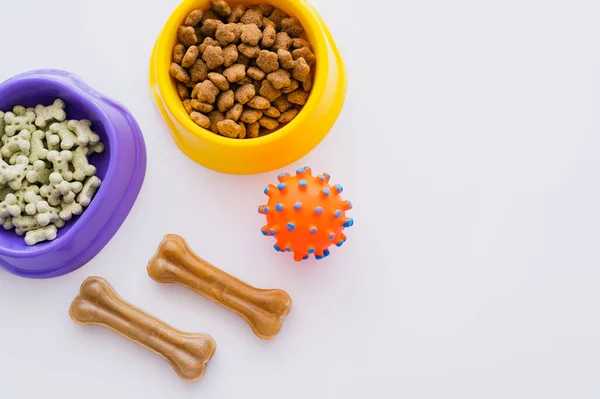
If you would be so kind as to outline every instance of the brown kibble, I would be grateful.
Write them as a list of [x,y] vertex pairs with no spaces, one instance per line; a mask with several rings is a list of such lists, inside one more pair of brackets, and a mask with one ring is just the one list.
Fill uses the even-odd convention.
[[267,80],[263,80],[262,83],[259,93],[262,97],[266,98],[268,101],[272,102],[282,95],[282,91],[278,89],[275,89],[271,83]]
[[265,98],[260,96],[254,96],[251,100],[246,103],[246,105],[252,108],[260,110],[264,110],[269,109],[271,105],[269,101]]
[[302,90],[299,89],[287,95],[287,97],[288,101],[294,104],[301,105],[305,105],[308,98],[308,93]]
[[204,11],[202,19],[200,23],[201,23],[202,26],[206,21],[211,19],[215,20],[219,20],[219,17],[211,10],[207,10],[205,11]]
[[173,62],[170,67],[170,74],[176,79],[180,82],[185,83],[189,82],[190,81],[190,77],[187,71],[180,65]]
[[296,49],[306,47],[310,49],[311,47],[308,41],[298,38],[294,38],[292,42],[292,46]]
[[191,114],[193,111],[193,109],[191,105],[191,101],[189,99],[185,99],[184,101],[183,99],[183,106],[185,110],[188,114]]
[[281,123],[288,123],[296,117],[298,113],[298,110],[293,108],[281,114],[281,116],[277,120]]
[[246,10],[244,6],[239,4],[238,4],[234,6],[233,7],[231,13],[228,19],[228,22],[232,23],[236,23],[240,21]]
[[307,79],[302,82],[303,87],[304,91],[309,92],[311,91],[313,84],[313,78],[312,73],[309,73]]
[[241,104],[245,104],[249,101],[255,96],[256,92],[254,85],[250,84],[249,84],[239,87],[235,93],[235,101],[236,101]]
[[273,104],[281,113],[284,113],[294,106],[293,105],[293,104],[289,102],[287,98],[285,96],[281,96],[274,101]]
[[276,52],[280,50],[280,49],[288,51],[292,43],[292,41],[288,34],[284,32],[280,32],[276,34],[276,36],[275,41],[272,47],[272,50]]
[[259,124],[269,130],[274,130],[278,128],[279,127],[279,123],[278,121],[274,119],[269,117],[264,116],[258,120]]
[[246,125],[247,135],[248,138],[254,138],[258,137],[260,129],[260,125],[257,121],[253,123],[249,124]]
[[219,26],[223,25],[223,22],[217,19],[209,19],[204,22],[200,30],[203,35],[208,37],[215,38],[216,36],[216,32],[219,27]]
[[184,24],[189,26],[193,26],[194,27],[199,24],[202,19],[203,15],[203,10],[199,9],[198,9],[191,11],[186,18]]
[[256,10],[261,13],[264,17],[267,17],[271,15],[271,14],[275,9],[275,7],[269,4],[257,4],[259,5],[255,5],[248,7],[251,9]]
[[245,73],[246,67],[243,65],[238,63],[231,66],[224,70],[223,74],[227,79],[228,81],[233,83],[238,81],[242,79],[246,76],[246,71]]
[[276,36],[276,31],[273,25],[268,25],[264,28],[263,33],[262,42],[261,44],[263,48],[268,48],[272,46],[275,42]]
[[238,138],[241,139],[245,138],[247,133],[245,124],[242,122],[240,122],[239,125],[241,129],[240,134],[239,132]]
[[235,25],[234,23],[233,29],[235,36],[235,38],[234,43],[238,44],[241,43],[242,27],[243,29],[244,24],[240,23],[236,23]]
[[202,43],[197,47],[199,47],[200,55],[203,55],[205,51],[208,46],[212,46],[219,47],[220,45],[220,43],[216,40],[212,38],[208,37],[206,37]]
[[302,25],[299,20],[295,17],[288,18],[284,18],[281,22],[281,30],[286,33],[292,38],[297,38],[301,36],[304,32]]
[[220,122],[225,120],[225,118],[223,114],[219,111],[218,110],[214,110],[208,114],[208,117],[211,123],[209,128],[213,133],[218,134],[219,132],[217,125]]
[[238,59],[238,55],[239,55],[237,47],[235,44],[230,44],[223,49],[224,63],[224,67],[228,67],[234,64]]
[[178,94],[181,99],[185,99],[190,98],[190,94],[189,90],[186,85],[180,82],[177,82],[177,90]]
[[202,102],[196,99],[192,99],[191,104],[192,108],[204,114],[207,114],[213,111],[214,107],[213,105],[208,103]]
[[220,91],[217,86],[215,86],[210,80],[206,80],[203,82],[198,84],[195,89],[197,92],[197,99],[202,102],[206,102],[212,104],[214,104],[216,100],[216,96],[220,93]]
[[297,82],[294,78],[293,80],[292,78],[290,86],[287,87],[282,89],[282,92],[286,94],[290,93],[298,89],[299,85],[298,80]]
[[262,37],[262,32],[257,25],[253,24],[243,25],[242,30],[241,37],[241,41],[251,46],[257,46],[260,41]]
[[259,12],[253,9],[248,9],[242,17],[241,20],[242,23],[247,25],[250,24],[255,24],[258,28],[262,28],[262,23],[263,15]]
[[268,18],[276,24],[275,28],[278,30],[281,30],[281,24],[282,20],[289,17],[286,13],[279,9],[275,9]]
[[234,94],[233,90],[229,90],[221,93],[218,98],[217,102],[217,106],[220,112],[225,112],[231,108],[234,104]]
[[186,48],[183,44],[179,43],[174,47],[173,54],[173,61],[178,64],[182,64],[181,63],[186,52]]
[[239,54],[238,56],[237,63],[240,64],[241,64],[247,67],[250,65],[250,59],[244,55],[243,54]]
[[268,27],[266,26],[270,26],[274,28],[275,28],[276,24],[272,21],[266,17],[263,17],[263,28]]
[[235,103],[227,112],[225,116],[226,119],[230,119],[236,121],[236,123],[239,119],[242,113],[243,109],[243,105],[239,103]]
[[292,72],[292,77],[298,81],[302,81],[306,80],[310,72],[310,68],[304,58],[299,58],[294,61],[294,66]]
[[280,111],[276,108],[272,106],[270,108],[264,111],[264,115],[265,115],[272,118],[279,118],[281,115]]
[[194,111],[190,113],[190,115],[191,119],[199,126],[206,129],[210,127],[211,123],[210,119],[205,115],[201,113]]
[[305,47],[302,48],[298,49],[297,49],[292,52],[293,59],[296,60],[300,58],[304,58],[308,66],[311,68],[313,67],[316,61],[316,57],[315,56],[309,48]]
[[184,56],[181,63],[182,67],[187,68],[191,67],[196,61],[198,57],[199,53],[199,50],[197,46],[193,46],[189,47]]
[[277,71],[267,74],[267,78],[274,88],[281,89],[290,85],[291,85],[291,80],[290,73],[286,70],[282,69],[278,69]]
[[289,51],[281,49],[277,51],[277,52],[279,63],[280,66],[285,69],[292,69],[294,65],[294,61],[292,55]]
[[212,70],[224,64],[224,60],[223,51],[221,47],[212,46],[208,46],[204,52],[202,58],[206,63],[207,67]]
[[217,27],[215,34],[216,39],[220,44],[222,46],[226,46],[231,43],[235,42],[235,30],[237,26],[236,24],[222,24]]
[[241,131],[241,126],[232,120],[226,119],[217,123],[217,127],[220,134],[226,137],[233,138],[238,137]]
[[256,61],[258,67],[267,74],[276,71],[279,67],[278,56],[276,53],[266,50],[261,50],[258,57]]
[[249,108],[245,108],[242,113],[240,117],[240,120],[245,123],[250,124],[257,122],[263,115],[262,111]]
[[231,15],[232,11],[230,7],[226,1],[224,0],[211,0],[211,10],[217,15],[221,17],[227,17]]
[[240,52],[244,55],[249,58],[257,58],[259,55],[261,50],[259,46],[250,46],[245,43],[243,43],[238,46],[239,53]]
[[208,74],[208,79],[216,85],[220,90],[225,91],[229,90],[230,86],[228,81],[227,80],[224,76],[220,74],[215,72],[212,72]]
[[264,79],[266,75],[262,70],[258,68],[253,66],[253,67],[248,68],[247,72],[247,76],[255,80],[262,80]]
[[181,43],[187,47],[197,44],[198,40],[195,29],[190,26],[180,26],[178,32],[178,38]]
[[205,62],[201,59],[197,59],[193,66],[189,70],[192,82],[198,82],[206,80],[208,76],[208,68]]

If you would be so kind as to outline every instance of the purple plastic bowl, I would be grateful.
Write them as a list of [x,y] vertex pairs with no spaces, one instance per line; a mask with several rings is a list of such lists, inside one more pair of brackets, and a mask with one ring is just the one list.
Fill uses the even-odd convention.
[[115,234],[131,210],[143,183],[146,167],[146,153],[144,141],[139,127],[132,115],[122,106],[98,93],[71,73],[57,70],[38,70],[20,74],[0,84],[0,110],[7,111],[17,104],[32,108],[38,104],[49,105],[58,97],[66,102],[67,119],[91,119],[93,131],[97,132],[105,146],[105,152],[91,156],[90,162],[97,167],[97,175],[103,183],[90,204],[81,215],[67,222],[66,226],[58,230],[57,239],[28,247],[22,238],[13,231],[0,230],[0,266],[17,275],[32,278],[49,278],[66,274],[83,266],[99,253]]

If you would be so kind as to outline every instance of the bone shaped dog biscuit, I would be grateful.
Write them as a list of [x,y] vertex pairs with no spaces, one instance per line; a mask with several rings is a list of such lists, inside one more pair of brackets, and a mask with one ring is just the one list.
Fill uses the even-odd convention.
[[283,320],[291,309],[292,300],[286,292],[278,289],[270,290],[258,289],[222,271],[199,257],[193,253],[183,238],[177,235],[167,235],[160,244],[156,255],[152,258],[147,267],[148,274],[153,280],[163,283],[175,283],[186,287],[228,308],[244,318],[258,337],[262,339],[272,339],[277,335],[282,325]]
[[105,279],[98,277],[88,277],[81,286],[79,294],[73,301],[69,310],[69,314],[73,321],[81,325],[99,325],[110,329],[128,339],[146,348],[159,355],[169,362],[181,379],[188,381],[197,381],[204,375],[207,363],[212,357],[216,349],[216,343],[208,334],[193,334],[181,332],[126,302],[121,299]]

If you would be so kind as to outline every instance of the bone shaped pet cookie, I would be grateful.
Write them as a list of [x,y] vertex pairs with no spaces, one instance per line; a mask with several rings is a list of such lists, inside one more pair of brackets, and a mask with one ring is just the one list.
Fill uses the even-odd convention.
[[17,112],[6,112],[4,116],[5,128],[5,132],[7,136],[11,136],[15,135],[19,131],[26,130],[30,132],[30,133],[36,130],[35,126],[33,123],[35,120],[35,113],[31,111],[18,112],[19,110],[12,110]]
[[66,118],[66,114],[64,110],[66,104],[60,99],[56,99],[52,105],[46,107],[42,105],[37,105],[35,108],[35,113],[37,116],[35,120],[35,125],[41,128],[45,128],[49,122],[54,121],[63,122]]
[[96,325],[105,327],[161,356],[168,361],[180,378],[186,381],[196,381],[201,379],[205,372],[207,362],[211,359],[216,349],[216,342],[207,334],[194,334],[182,332],[135,307],[121,299],[105,279],[98,277],[90,277],[82,283],[79,293],[70,306],[69,315],[75,323],[82,325]]
[[79,143],[77,136],[68,128],[67,123],[63,122],[61,123],[53,123],[50,127],[50,132],[56,135],[60,138],[60,146],[62,150],[69,150]]
[[174,283],[182,285],[228,308],[244,318],[258,337],[262,339],[272,339],[277,335],[282,325],[282,321],[288,314],[291,308],[292,300],[286,292],[278,289],[270,290],[258,289],[222,271],[199,257],[193,253],[183,238],[177,235],[167,235],[160,244],[156,254],[150,261],[147,267],[148,274],[153,280],[163,283]]
[[0,150],[1,155],[6,158],[10,158],[14,153],[20,152],[25,155],[29,155],[31,144],[30,142],[32,133],[28,130],[21,130],[18,134],[11,137],[6,138],[7,136],[3,137],[4,144]]
[[78,121],[76,120],[72,120],[68,122],[68,128],[72,131],[76,133],[80,144],[84,146],[97,144],[100,140],[99,136],[91,130],[91,122],[88,120],[82,120]]

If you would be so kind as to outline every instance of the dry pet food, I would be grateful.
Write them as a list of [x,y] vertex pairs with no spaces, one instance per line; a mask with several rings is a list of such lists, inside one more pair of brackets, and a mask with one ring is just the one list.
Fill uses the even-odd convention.
[[[195,9],[187,16],[178,30],[178,41],[174,48],[170,73],[176,83],[177,91],[186,111],[197,125],[228,138],[254,138],[270,133],[292,121],[306,103],[312,88],[316,58],[309,43],[304,38],[304,28],[298,19],[270,5],[262,4],[247,7],[243,5],[230,5],[224,0],[211,0],[211,10]],[[35,115],[28,115],[24,112],[19,123],[27,125]],[[69,141],[63,147],[69,147]]]
[[14,229],[17,234],[23,236],[27,245],[34,245],[41,242],[54,240],[59,229],[75,215],[80,215],[89,204],[101,184],[101,180],[96,176],[96,168],[87,160],[91,154],[104,152],[104,146],[99,137],[92,129],[91,121],[85,120],[67,120],[64,100],[57,99],[49,106],[40,105],[28,109],[22,106],[16,106],[9,112],[0,112],[0,222],[6,230]]

